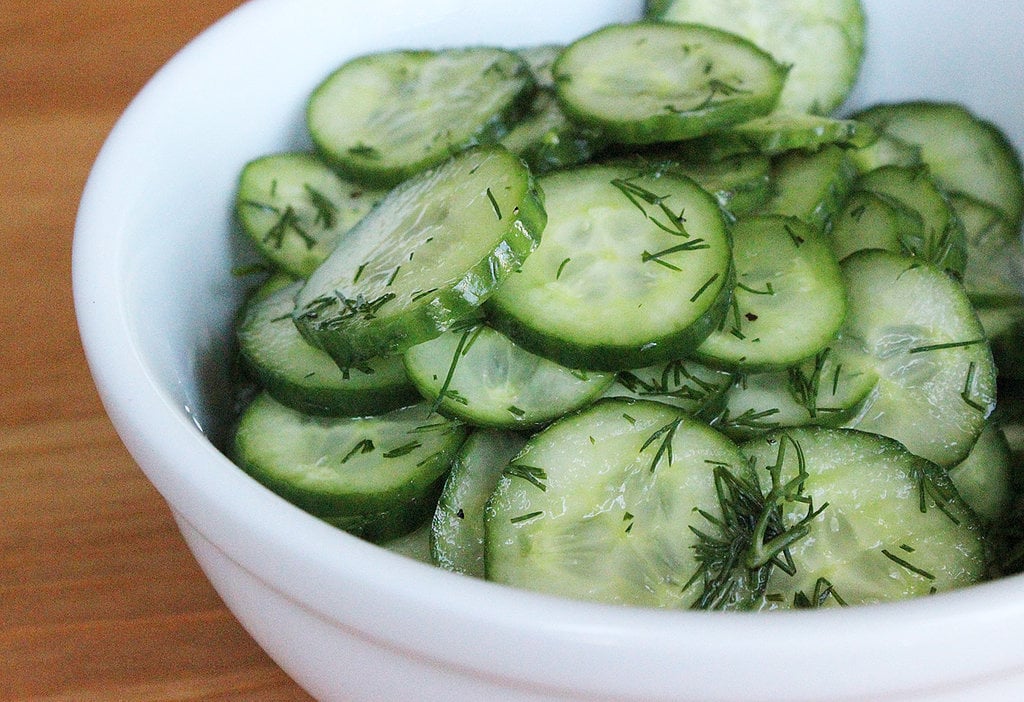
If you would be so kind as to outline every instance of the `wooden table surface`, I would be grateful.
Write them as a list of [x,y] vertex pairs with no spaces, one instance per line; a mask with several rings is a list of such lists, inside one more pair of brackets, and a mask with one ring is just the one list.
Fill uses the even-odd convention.
[[101,700],[309,700],[251,640],[210,587],[179,536],[166,505],[135,466],[103,412],[81,351],[72,307],[70,250],[76,208],[90,165],[120,112],[153,72],[202,29],[241,3],[237,0],[2,0],[0,7],[0,365],[0,700],[92,701]]

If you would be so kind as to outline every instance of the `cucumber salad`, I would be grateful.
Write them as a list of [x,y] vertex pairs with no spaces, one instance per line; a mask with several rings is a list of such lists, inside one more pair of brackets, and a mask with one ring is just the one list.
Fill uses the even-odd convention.
[[355,57],[324,78],[307,102],[311,151],[257,155],[241,170],[235,204],[239,229],[259,255],[263,272],[238,317],[238,413],[228,449],[236,464],[283,498],[340,529],[455,572],[565,597],[636,606],[725,610],[775,610],[877,603],[945,591],[1021,570],[1020,419],[1013,410],[1024,373],[1021,227],[1024,187],[1018,155],[997,127],[958,103],[922,101],[880,104],[850,115],[838,112],[856,80],[864,48],[865,17],[858,0],[647,0],[642,18],[601,28],[564,45],[393,50]]

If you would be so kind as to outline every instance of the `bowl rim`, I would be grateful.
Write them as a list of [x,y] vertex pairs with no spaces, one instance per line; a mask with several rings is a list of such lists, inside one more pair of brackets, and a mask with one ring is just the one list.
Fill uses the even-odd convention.
[[[858,607],[856,612],[831,610],[772,613],[668,612],[568,600],[481,581],[423,564],[364,542],[311,517],[251,479],[220,453],[157,380],[136,343],[118,277],[110,274],[110,257],[123,255],[124,240],[117,231],[113,251],[110,242],[120,165],[143,133],[151,110],[160,102],[159,93],[193,62],[192,56],[273,15],[283,1],[255,0],[239,7],[195,38],[150,80],[115,125],[98,156],[84,188],[75,227],[72,270],[75,309],[88,364],[106,410],[130,453],[175,512],[230,558],[278,592],[333,624],[415,655],[476,674],[526,678],[541,688],[552,685],[600,692],[615,688],[613,680],[675,658],[695,661],[713,676],[726,675],[741,661],[757,661],[766,641],[822,642],[822,631],[828,631],[828,650],[817,651],[813,666],[802,660],[800,670],[828,678],[843,662],[870,680],[848,683],[864,693],[901,684],[906,658],[953,632],[975,645],[1008,639],[1006,630],[1024,622],[1024,576],[1013,576],[918,600]],[[337,592],[339,587],[358,587],[396,605],[392,617],[323,605],[322,588]],[[1005,645],[971,674],[998,676],[1024,669],[1019,650]],[[965,681],[956,664],[963,652],[957,645],[927,663],[938,685]],[[570,644],[584,659],[578,668],[593,679],[552,669],[551,658]],[[413,613],[435,623],[446,622],[456,633],[442,634],[433,626],[416,635],[401,619]],[[902,638],[893,645],[902,655],[885,656],[865,648],[865,641],[884,641],[897,631]],[[683,665],[679,676],[649,689],[659,694],[687,679],[694,667]],[[494,643],[518,643],[516,661],[503,662]],[[764,678],[783,691],[793,672],[773,675],[765,664]],[[308,563],[320,564],[324,572],[309,573]],[[296,584],[294,573],[308,573],[306,582]],[[355,599],[364,606],[371,600],[365,594]],[[447,643],[443,651],[436,646],[439,635]],[[330,3],[304,0],[307,5]]]

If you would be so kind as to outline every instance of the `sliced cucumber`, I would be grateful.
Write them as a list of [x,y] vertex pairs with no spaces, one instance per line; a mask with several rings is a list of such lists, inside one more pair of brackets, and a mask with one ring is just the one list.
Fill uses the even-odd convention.
[[[945,472],[931,463],[908,452],[902,445],[884,437],[850,430],[818,428],[796,428],[773,433],[741,445],[742,451],[752,459],[758,473],[780,465],[781,483],[804,476],[801,485],[819,514],[807,522],[808,534],[790,547],[792,574],[776,566],[768,584],[765,606],[785,608],[806,600],[826,582],[834,596],[820,603],[825,606],[862,604],[897,600],[961,587],[981,580],[985,574],[988,543],[985,533],[957,493]],[[789,523],[804,519],[810,507],[795,502],[785,506],[783,519]]]
[[865,16],[859,0],[822,0],[814,2],[802,0],[648,0],[646,12],[648,17],[679,22],[694,22],[715,26],[745,37],[791,68],[779,101],[780,110],[827,114],[840,105],[852,87],[858,74],[864,48]]
[[345,418],[314,417],[289,409],[265,393],[258,395],[242,415],[233,438],[233,454],[237,463],[265,486],[309,513],[366,539],[382,542],[413,531],[433,512],[444,477],[455,454],[464,439],[466,431],[459,423],[440,418],[423,403],[375,417]]
[[879,250],[863,250],[848,257],[840,264],[848,293],[848,313],[840,335],[849,343],[840,349],[838,361],[874,369],[879,383],[849,426],[895,438],[914,453],[948,468],[967,457],[995,404],[995,369],[986,336],[962,286],[938,269],[917,259]]
[[310,344],[299,332],[292,320],[295,297],[303,283],[296,281],[282,288],[272,282],[276,289],[266,294],[257,294],[244,309],[236,330],[240,352],[250,373],[275,399],[297,410],[311,414],[346,416],[377,414],[415,403],[420,397],[406,375],[400,355],[369,361],[367,367],[343,372],[328,354]]
[[242,228],[262,254],[283,270],[297,277],[306,277],[332,252],[340,237],[366,215],[384,195],[383,191],[367,188],[341,178],[323,162],[309,153],[283,153],[261,157],[247,164],[241,172],[236,198],[235,210]]
[[857,187],[877,194],[893,201],[903,208],[919,215],[922,223],[922,239],[904,238],[903,245],[914,255],[960,277],[966,265],[967,253],[964,228],[945,195],[937,187],[927,167],[907,168],[896,166],[885,166],[869,172],[860,177]]
[[911,246],[924,241],[924,225],[920,214],[897,201],[869,191],[855,190],[850,196],[829,230],[829,239],[837,258],[841,260],[855,251],[874,248],[887,250],[899,253],[911,253]]
[[570,44],[552,67],[560,103],[572,120],[600,129],[611,141],[630,144],[647,144],[692,138],[769,112],[775,105],[787,70],[759,48],[735,35],[702,25],[643,22],[607,26]]
[[664,363],[686,356],[720,322],[728,304],[731,279],[731,253],[724,217],[713,197],[687,178],[669,174],[643,175],[624,166],[590,166],[551,174],[540,178],[550,218],[541,244],[518,272],[507,279],[490,300],[491,323],[522,347],[572,368],[620,370]]
[[994,424],[989,424],[982,432],[972,451],[964,461],[949,469],[950,478],[964,500],[986,524],[996,523],[1008,512],[1014,496],[1012,484],[1013,459],[1010,447],[1001,429]]
[[859,173],[865,173],[885,165],[891,165],[907,167],[918,167],[923,165],[920,146],[908,143],[888,133],[876,131],[877,139],[870,145],[855,149],[850,151],[851,159]]
[[404,353],[405,367],[410,379],[424,397],[433,402],[439,411],[477,426],[514,429],[536,427],[587,404],[602,394],[614,380],[614,374],[607,372],[573,370],[522,349],[501,333],[485,325],[473,325],[467,329],[450,331],[430,341],[412,347]]
[[700,583],[689,583],[698,566],[693,549],[699,538],[688,527],[704,522],[696,508],[719,516],[713,467],[722,464],[741,474],[747,463],[732,442],[700,422],[688,418],[678,409],[652,401],[602,400],[582,412],[558,421],[531,439],[504,472],[486,508],[486,570],[489,580],[570,597],[616,603],[663,607],[688,607],[700,596]]
[[837,261],[824,234],[795,217],[759,216],[739,220],[733,228],[733,256],[736,275],[732,311],[723,322],[696,350],[696,358],[710,365],[754,371],[788,367],[824,349],[834,338],[846,314],[845,293]]
[[537,244],[546,219],[541,197],[525,164],[500,146],[471,149],[397,187],[345,237],[329,258],[310,277],[296,299],[295,322],[307,340],[331,354],[343,369],[361,365],[368,359],[401,353],[413,345],[433,338],[456,323],[476,314],[478,308],[504,278],[519,266]]
[[856,415],[878,381],[872,371],[839,362],[840,356],[831,347],[804,362],[787,370],[741,375],[726,393],[724,411],[712,420],[711,425],[736,440],[744,440],[779,428],[813,425],[839,427]]
[[513,52],[488,46],[438,51],[395,51],[365,55],[351,60],[327,77],[311,95],[307,108],[307,124],[315,145],[328,161],[348,175],[367,184],[388,187],[445,161],[454,153],[473,145],[497,142],[527,108],[536,86],[526,61]]
[[549,45],[522,49],[517,52],[527,61],[539,87],[528,112],[511,127],[500,143],[525,160],[535,174],[539,174],[584,163],[592,158],[605,143],[597,130],[571,121],[562,110],[557,101],[551,67],[563,48]]
[[959,193],[950,196],[950,203],[964,227],[966,240],[967,260],[963,276],[963,283],[973,303],[980,307],[994,307],[1006,305],[1018,305],[1024,303],[1024,247],[1021,242],[1020,232],[1012,228],[1000,210],[970,196]]
[[506,466],[518,453],[526,442],[526,437],[517,433],[495,430],[476,430],[467,439],[454,459],[431,522],[430,549],[433,562],[444,569],[482,578],[485,574],[485,548],[484,515],[485,506]]
[[813,154],[797,151],[781,155],[774,160],[772,173],[773,197],[764,206],[762,211],[767,214],[776,214],[796,217],[821,230],[827,229],[844,203],[851,189],[856,173],[847,151],[836,146],[829,146]]
[[977,308],[977,313],[989,342],[1000,379],[1014,381],[1024,380],[1024,346],[1021,342],[1024,337],[1024,303]]
[[872,126],[864,122],[808,114],[777,112],[750,120],[687,142],[686,151],[694,157],[714,161],[738,154],[755,153],[774,155],[793,150],[816,151],[827,145],[836,145],[855,148],[865,148],[877,140],[877,133]]
[[684,359],[649,367],[622,371],[617,374],[614,384],[606,391],[605,396],[652,400],[678,407],[691,416],[705,418],[713,417],[722,409],[725,394],[734,380],[734,373],[708,367],[690,359]]
[[979,118],[960,104],[922,101],[879,105],[857,113],[856,118],[873,124],[880,130],[906,142],[920,147],[922,159],[941,188],[949,192],[964,192],[1003,211],[1012,229],[1019,230],[1024,209],[1024,183],[1020,159],[1007,137],[993,124]]

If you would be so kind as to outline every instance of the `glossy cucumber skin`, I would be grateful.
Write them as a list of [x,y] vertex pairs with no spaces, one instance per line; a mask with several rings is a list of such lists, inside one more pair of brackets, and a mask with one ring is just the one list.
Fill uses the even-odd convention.
[[398,187],[338,245],[331,257],[312,274],[297,298],[294,319],[301,332],[313,344],[327,351],[344,370],[367,360],[399,354],[478,314],[479,307],[537,246],[547,218],[542,196],[525,164],[502,147],[483,147],[462,152],[438,168],[425,172]]
[[[605,26],[569,45],[552,67],[559,103],[572,120],[598,129],[609,141],[624,144],[646,144],[686,140],[769,112],[775,105],[787,71],[768,54],[740,37],[707,26],[652,22]],[[613,83],[619,90],[613,97],[607,87]],[[730,81],[741,83],[743,88],[736,88]]]

